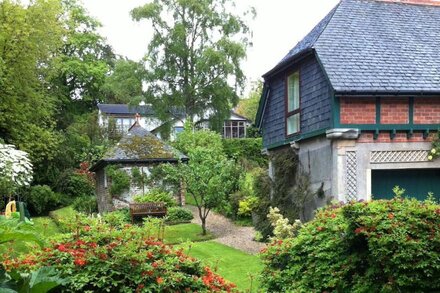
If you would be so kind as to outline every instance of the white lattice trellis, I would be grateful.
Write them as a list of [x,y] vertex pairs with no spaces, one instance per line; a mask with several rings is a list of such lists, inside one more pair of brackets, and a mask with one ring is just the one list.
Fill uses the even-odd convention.
[[346,164],[345,185],[347,199],[348,201],[353,200],[357,200],[357,159],[356,152],[352,151],[347,151],[346,154]]
[[371,151],[370,163],[396,163],[417,162],[423,162],[428,161],[428,157],[429,151],[425,150],[413,150],[409,151]]

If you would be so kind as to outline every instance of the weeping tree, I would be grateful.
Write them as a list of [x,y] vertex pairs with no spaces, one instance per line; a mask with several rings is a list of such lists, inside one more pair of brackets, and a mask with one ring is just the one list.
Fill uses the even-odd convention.
[[255,15],[253,8],[238,15],[230,11],[238,11],[233,0],[155,0],[132,10],[131,15],[135,21],[148,20],[155,32],[148,48],[148,53],[144,59],[146,71],[144,80],[149,87],[146,93],[148,102],[152,104],[159,117],[165,121],[174,118],[176,108],[184,112],[187,120],[198,123],[208,119],[214,126],[228,116],[231,108],[237,104],[239,98],[237,93],[243,86],[245,79],[240,63],[246,56],[246,50],[250,43],[250,30],[246,23],[247,19]]

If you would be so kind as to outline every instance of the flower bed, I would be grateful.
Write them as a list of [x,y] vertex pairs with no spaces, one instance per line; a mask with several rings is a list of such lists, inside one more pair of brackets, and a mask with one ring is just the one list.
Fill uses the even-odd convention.
[[201,265],[200,261],[185,255],[182,249],[178,250],[151,237],[150,233],[151,229],[147,226],[139,227],[129,225],[116,229],[98,220],[88,219],[93,223],[78,226],[75,232],[61,238],[50,247],[24,256],[18,259],[7,259],[3,261],[3,266],[8,270],[30,271],[45,266],[54,267],[61,277],[69,281],[62,289],[65,292],[82,292],[86,291],[101,292],[182,292],[231,291],[235,286],[214,273],[208,268]]

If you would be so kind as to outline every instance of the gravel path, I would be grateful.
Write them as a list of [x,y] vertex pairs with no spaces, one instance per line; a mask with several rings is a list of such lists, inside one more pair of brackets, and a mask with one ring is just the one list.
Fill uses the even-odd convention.
[[[255,254],[265,247],[264,243],[253,241],[255,231],[253,227],[243,227],[235,225],[233,222],[222,215],[215,213],[211,211],[208,216],[206,221],[207,229],[216,236],[215,241],[235,248],[251,254]],[[194,218],[192,222],[201,225],[201,221],[199,217],[197,207],[188,205],[185,207],[192,211]]]

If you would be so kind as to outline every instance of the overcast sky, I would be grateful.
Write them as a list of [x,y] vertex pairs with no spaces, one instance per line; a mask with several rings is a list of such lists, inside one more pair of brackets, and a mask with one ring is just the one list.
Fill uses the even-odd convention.
[[[306,35],[340,0],[235,0],[241,5],[256,7],[257,16],[250,25],[253,32],[253,47],[249,48],[247,60],[243,63],[243,67],[249,80],[257,80],[266,72],[276,65],[292,47]],[[128,12],[133,8],[149,2],[148,0],[82,0],[91,15],[97,18],[103,25],[101,32],[107,39],[108,43],[113,47],[116,53],[127,57],[133,60],[140,60],[146,52],[149,39],[152,35],[152,31],[147,22],[138,23],[131,20]]]

